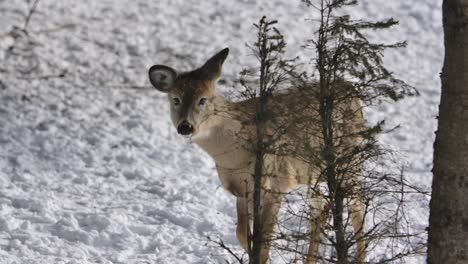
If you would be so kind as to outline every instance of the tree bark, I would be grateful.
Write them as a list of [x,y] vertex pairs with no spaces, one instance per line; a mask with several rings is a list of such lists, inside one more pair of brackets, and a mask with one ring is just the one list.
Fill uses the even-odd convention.
[[442,84],[441,102],[439,108],[439,120],[438,129],[434,146],[434,161],[432,191],[432,197],[430,205],[429,233],[428,242],[428,255],[427,262],[431,264],[449,263],[454,264],[468,264],[468,67],[468,0],[443,0],[443,19],[445,51],[445,58],[441,76]]

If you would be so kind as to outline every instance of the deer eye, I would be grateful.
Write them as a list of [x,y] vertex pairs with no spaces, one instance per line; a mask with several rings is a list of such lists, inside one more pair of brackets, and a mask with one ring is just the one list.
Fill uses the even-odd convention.
[[199,102],[199,105],[202,106],[206,104],[207,100],[207,98],[201,98]]
[[175,97],[174,96],[173,101],[174,105],[177,106],[181,104],[179,103],[181,103],[179,98]]

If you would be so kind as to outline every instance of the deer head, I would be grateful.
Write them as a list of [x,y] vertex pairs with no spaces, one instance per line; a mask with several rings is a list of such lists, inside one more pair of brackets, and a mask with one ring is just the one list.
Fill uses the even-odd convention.
[[168,98],[170,105],[171,119],[179,134],[184,135],[195,135],[199,133],[204,129],[203,122],[214,113],[215,90],[217,81],[221,74],[222,66],[229,52],[229,48],[225,48],[205,62],[205,64],[199,68],[189,72],[179,73],[172,68],[164,65],[154,65],[149,70],[149,78],[152,85],[158,90],[168,94]]

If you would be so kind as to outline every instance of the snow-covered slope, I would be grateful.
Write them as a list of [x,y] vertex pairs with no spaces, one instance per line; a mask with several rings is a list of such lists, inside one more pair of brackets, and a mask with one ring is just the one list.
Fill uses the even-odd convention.
[[[263,15],[280,20],[279,27],[286,36],[291,57],[305,52],[301,47],[314,28],[312,11],[298,1],[265,0],[255,1],[135,0],[71,1],[41,0],[28,28],[29,38],[17,30],[15,34],[6,34],[15,26],[22,27],[28,9],[27,0],[0,0],[0,263],[222,263],[227,253],[207,241],[209,235],[239,249],[235,235],[235,208],[233,198],[222,189],[210,158],[199,149],[176,134],[170,123],[165,97],[149,86],[146,69],[153,64],[167,64],[186,71],[202,62],[219,48],[230,47],[231,53],[225,65],[225,80],[233,80],[241,69],[253,60],[244,44],[254,37],[253,24]],[[376,39],[389,42],[407,40],[408,48],[386,54],[386,62],[396,74],[418,88],[422,96],[406,100],[396,105],[386,105],[367,111],[371,122],[385,117],[391,125],[400,124],[401,128],[394,133],[383,136],[384,143],[401,152],[409,176],[422,188],[429,188],[433,141],[440,85],[438,75],[443,57],[440,2],[429,0],[414,2],[405,1],[363,0],[360,6],[351,10],[355,16],[373,19],[393,17],[401,21],[397,29],[374,35]],[[417,227],[427,225],[427,202],[414,204],[419,210],[412,220]],[[225,86],[223,92],[233,91],[233,87]]]

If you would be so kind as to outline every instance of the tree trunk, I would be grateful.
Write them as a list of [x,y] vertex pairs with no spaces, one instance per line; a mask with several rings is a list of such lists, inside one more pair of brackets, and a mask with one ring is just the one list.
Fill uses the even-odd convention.
[[433,264],[449,263],[454,264],[468,264],[468,66],[468,0],[443,0],[443,19],[445,51],[445,58],[441,77],[442,83],[442,93],[439,111],[439,121],[437,134],[434,146],[434,161],[432,190],[433,190],[430,206],[430,220],[428,244],[428,263]]

